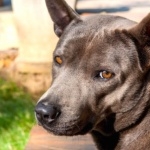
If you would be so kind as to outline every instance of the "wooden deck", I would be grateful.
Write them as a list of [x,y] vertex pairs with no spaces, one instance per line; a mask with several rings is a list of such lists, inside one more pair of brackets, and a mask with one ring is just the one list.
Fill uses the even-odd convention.
[[25,150],[96,150],[96,148],[90,135],[80,136],[69,137],[61,136],[55,136],[49,133],[42,128],[43,127],[38,126],[34,126],[32,130],[31,129],[31,133],[29,141],[26,146]]

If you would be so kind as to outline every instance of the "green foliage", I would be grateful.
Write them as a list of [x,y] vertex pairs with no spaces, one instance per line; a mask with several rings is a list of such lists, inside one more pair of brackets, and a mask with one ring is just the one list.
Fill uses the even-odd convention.
[[34,104],[30,96],[17,86],[15,83],[7,81],[0,79],[0,150],[23,150],[27,141],[29,137],[29,133],[32,127],[35,122],[34,115]]

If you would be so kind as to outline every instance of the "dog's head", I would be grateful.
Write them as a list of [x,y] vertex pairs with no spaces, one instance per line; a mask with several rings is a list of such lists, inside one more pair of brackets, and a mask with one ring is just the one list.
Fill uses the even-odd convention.
[[[40,99],[36,107],[36,115],[39,122],[45,129],[59,135],[71,135],[84,134],[92,130],[97,130],[104,133],[108,133],[112,131],[114,126],[118,131],[121,127],[116,123],[120,117],[118,114],[123,114],[131,110],[140,100],[141,94],[141,88],[148,72],[150,63],[149,59],[150,55],[150,14],[142,22],[138,24],[134,22],[120,17],[104,15],[97,15],[82,19],[62,0],[45,0],[51,17],[54,23],[54,30],[56,34],[60,39],[56,47],[53,57],[54,58],[53,65],[53,81],[51,86],[45,94]],[[110,128],[105,128],[106,124],[113,126]]]

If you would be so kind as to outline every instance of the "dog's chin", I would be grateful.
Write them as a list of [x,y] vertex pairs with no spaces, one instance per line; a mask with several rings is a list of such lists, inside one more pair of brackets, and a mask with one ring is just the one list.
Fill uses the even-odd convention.
[[89,133],[93,128],[93,124],[89,122],[90,123],[88,123],[85,125],[77,125],[67,126],[59,125],[59,127],[55,126],[56,127],[50,127],[50,126],[46,124],[42,124],[43,127],[49,132],[55,134],[53,135],[66,136],[70,136],[79,135],[83,135]]

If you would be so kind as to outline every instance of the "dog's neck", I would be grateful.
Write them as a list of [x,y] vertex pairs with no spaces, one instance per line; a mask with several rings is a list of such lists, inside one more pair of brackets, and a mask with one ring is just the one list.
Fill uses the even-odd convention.
[[[150,124],[150,118],[148,114],[150,113],[150,91],[149,93],[150,86],[150,80],[148,79],[149,81],[145,81],[146,85],[143,85],[140,92],[140,96],[135,99],[137,102],[133,108],[132,109],[128,109],[128,111],[124,112],[118,112],[115,114],[110,115],[107,119],[101,122],[98,127],[99,129],[100,130],[93,131],[92,134],[93,137],[97,144],[99,140],[103,141],[101,143],[101,145],[97,145],[98,149],[101,149],[101,147],[104,149],[112,149],[116,148],[118,149],[122,149],[122,146],[126,147],[129,147],[126,149],[131,149],[131,147],[134,147],[133,149],[137,149],[137,147],[138,143],[135,144],[134,145],[134,141],[137,138],[141,138],[146,135],[145,134],[147,129],[147,124]],[[150,133],[147,132],[146,137],[144,138],[148,138],[148,136]],[[139,134],[135,134],[138,132],[136,131],[139,130]],[[105,141],[107,141],[107,145],[106,143]],[[133,137],[134,137],[135,137],[134,140]],[[144,128],[145,130],[142,129]],[[108,126],[109,124],[109,128]]]
[[95,129],[94,130],[101,133],[102,135],[106,136],[110,136],[114,134],[115,132],[119,132],[124,131],[133,126],[133,127],[137,124],[143,119],[150,109],[150,91],[149,93],[150,85],[150,79],[149,79],[150,76],[148,76],[148,79],[147,79],[141,83],[142,84],[136,87],[138,88],[135,88],[135,91],[129,92],[127,96],[125,98],[120,104],[119,108],[118,107],[119,104],[115,104],[117,105],[110,108],[108,108],[107,113],[109,112],[109,114],[105,119],[98,123]]
[[[137,123],[136,121],[136,124],[134,124],[128,128],[125,129],[120,132],[120,136],[119,137],[120,141],[119,142],[116,146],[116,148],[117,150],[120,149],[131,149],[142,150],[144,146],[145,147],[149,147],[150,133],[148,126],[149,126],[150,122],[150,109],[146,109],[146,110],[139,119]],[[141,141],[141,143],[138,142]]]
[[[116,132],[125,130],[135,125],[141,121],[142,121],[142,120],[148,112],[150,108],[150,91],[149,93],[150,85],[150,81],[149,76],[147,80],[149,80],[145,82],[146,84],[145,86],[144,83],[140,91],[138,92],[140,92],[139,96],[135,99],[133,100],[137,101],[136,105],[131,109],[125,112],[120,112],[116,113],[116,119],[114,125],[115,130]],[[128,107],[128,104],[127,105]]]

